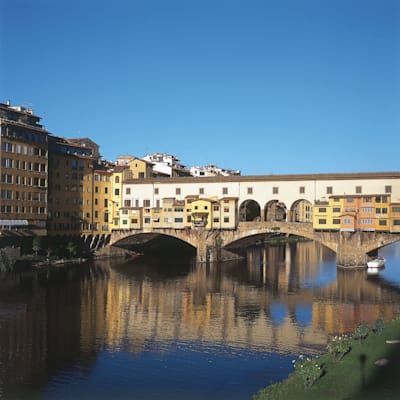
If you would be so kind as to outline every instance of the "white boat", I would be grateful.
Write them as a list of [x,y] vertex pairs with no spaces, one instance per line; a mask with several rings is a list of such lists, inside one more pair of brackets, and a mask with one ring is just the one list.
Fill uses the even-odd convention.
[[376,257],[376,258],[371,260],[367,262],[367,265],[368,269],[379,269],[385,266],[385,261],[386,261],[384,257]]

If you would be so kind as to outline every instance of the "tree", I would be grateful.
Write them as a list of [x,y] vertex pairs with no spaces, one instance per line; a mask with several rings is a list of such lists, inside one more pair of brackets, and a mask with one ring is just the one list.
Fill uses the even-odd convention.
[[35,255],[36,257],[41,249],[42,245],[42,237],[40,236],[36,236],[33,238],[32,245],[32,250],[34,251]]
[[76,245],[71,241],[67,244],[66,248],[70,255],[70,257],[74,257],[76,255],[77,251]]

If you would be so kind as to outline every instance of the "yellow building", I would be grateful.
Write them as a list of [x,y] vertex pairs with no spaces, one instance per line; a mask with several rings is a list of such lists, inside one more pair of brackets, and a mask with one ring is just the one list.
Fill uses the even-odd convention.
[[87,231],[83,232],[85,234],[90,234],[94,235],[99,234],[105,234],[110,232],[110,227],[109,223],[110,219],[111,189],[111,179],[112,173],[108,166],[96,165],[93,172],[92,187],[92,203],[87,205],[87,209],[91,209],[91,211],[89,219],[90,223]]
[[136,229],[140,230],[143,226],[143,209],[138,207],[123,207],[119,209],[119,229],[128,230]]
[[200,195],[189,195],[185,197],[184,202],[185,211],[184,213],[185,223],[185,227],[187,228],[191,228],[192,226],[192,208],[191,204],[200,197],[198,196]]
[[174,228],[174,224],[175,212],[174,213],[175,198],[170,197],[172,198],[163,198],[162,201],[162,226],[165,228]]
[[375,195],[375,225],[374,227],[376,231],[390,231],[390,218],[389,214],[391,197],[387,195]]
[[127,163],[129,169],[126,173],[126,175],[124,179],[144,179],[149,178],[153,176],[153,170],[152,168],[153,164],[145,160],[137,158],[133,158],[132,160]]
[[343,197],[331,196],[328,200],[316,201],[313,207],[313,226],[315,230],[339,230],[341,225],[341,218],[344,208],[344,201]]
[[[238,198],[234,197],[225,197],[221,199],[217,204],[219,207],[219,211],[220,229],[235,229],[238,219],[238,215],[237,206]],[[216,207],[214,213],[214,219],[217,212],[217,208]]]
[[390,232],[396,233],[400,233],[400,203],[391,203],[390,206]]
[[126,171],[128,170],[128,166],[115,166],[112,168],[111,183],[111,196],[110,201],[111,203],[109,208],[110,212],[110,221],[109,223],[111,231],[120,229],[120,218],[119,211],[122,206],[122,198],[123,182],[125,178]]
[[198,198],[200,199],[194,200],[191,204],[192,216],[191,221],[192,219],[192,227],[195,228],[199,227],[209,229],[213,228],[213,205],[216,204],[216,201],[212,199],[202,199]]

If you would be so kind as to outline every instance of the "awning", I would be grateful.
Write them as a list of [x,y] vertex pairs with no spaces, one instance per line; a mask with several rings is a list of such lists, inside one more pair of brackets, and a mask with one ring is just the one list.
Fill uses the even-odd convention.
[[26,220],[14,220],[7,219],[3,220],[0,220],[0,226],[26,226],[28,225],[28,221]]

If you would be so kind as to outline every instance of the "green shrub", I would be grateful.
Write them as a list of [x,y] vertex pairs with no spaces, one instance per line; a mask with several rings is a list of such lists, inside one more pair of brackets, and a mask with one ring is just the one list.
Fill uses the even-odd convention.
[[384,325],[384,321],[381,319],[377,319],[375,322],[374,332],[379,335],[381,335],[383,331]]
[[360,341],[361,345],[363,343],[364,339],[368,336],[369,332],[369,328],[366,322],[361,322],[357,327],[354,333],[353,334],[353,338]]
[[341,336],[336,336],[331,339],[327,346],[327,349],[330,354],[332,354],[334,362],[339,361],[342,359],[345,354],[349,352],[351,348],[350,343],[350,339],[345,335],[339,335]]
[[291,362],[293,362],[296,373],[301,379],[305,388],[309,388],[323,375],[323,370],[321,366],[317,363],[316,359],[306,358],[301,354],[298,359]]

